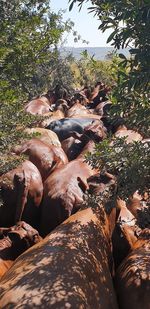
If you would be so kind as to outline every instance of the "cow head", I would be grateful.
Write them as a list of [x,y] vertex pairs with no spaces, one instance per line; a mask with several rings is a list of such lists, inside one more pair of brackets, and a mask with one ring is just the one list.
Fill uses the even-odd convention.
[[[0,253],[2,257],[6,252],[6,248],[7,250],[9,249],[10,250],[9,255],[11,254],[10,259],[14,260],[15,259],[23,252],[38,242],[43,239],[40,237],[38,232],[28,224],[23,221],[19,221],[16,225],[9,228],[1,228],[0,231],[1,237],[0,244]],[[1,250],[4,250],[3,253]]]
[[95,142],[99,142],[105,138],[106,136],[106,128],[104,127],[102,122],[100,121],[94,120],[91,124],[86,127],[85,127],[83,135],[83,139],[84,137],[84,136],[88,138],[89,139],[93,140]]

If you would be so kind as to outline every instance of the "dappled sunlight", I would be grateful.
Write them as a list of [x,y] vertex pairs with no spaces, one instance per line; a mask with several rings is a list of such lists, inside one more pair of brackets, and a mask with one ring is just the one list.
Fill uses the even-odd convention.
[[74,308],[116,308],[116,303],[108,263],[108,257],[111,252],[109,242],[104,233],[103,226],[105,223],[105,217],[101,222],[91,209],[86,209],[72,216],[57,228],[42,241],[27,251],[17,259],[15,264],[7,273],[0,286],[1,297],[0,304],[4,308],[12,303],[14,308],[20,308],[23,306],[28,306],[28,308],[53,306],[56,308],[66,308],[66,303]]
[[[133,249],[121,264],[117,271],[115,279],[115,284],[120,308],[133,308],[135,305],[137,309],[143,308],[148,308],[149,301],[150,285],[150,265],[149,261],[150,257],[150,240],[149,242],[150,235],[149,230],[145,229],[141,234],[139,238],[135,244]],[[125,296],[128,295],[128,298]]]

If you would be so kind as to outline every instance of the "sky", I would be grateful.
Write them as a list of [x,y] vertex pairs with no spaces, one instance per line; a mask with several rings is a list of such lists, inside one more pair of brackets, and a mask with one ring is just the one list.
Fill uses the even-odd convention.
[[108,44],[106,44],[107,39],[111,32],[111,30],[105,31],[105,33],[103,33],[99,30],[98,29],[99,24],[100,24],[96,17],[91,13],[88,13],[87,7],[91,6],[90,5],[90,0],[89,3],[84,4],[80,12],[76,4],[73,7],[72,11],[70,13],[69,10],[68,0],[50,0],[52,11],[57,12],[61,9],[66,10],[66,12],[62,15],[64,16],[64,20],[71,19],[74,23],[75,24],[74,29],[76,31],[81,35],[82,39],[87,41],[89,42],[88,46],[87,44],[83,44],[81,41],[77,43],[74,43],[74,40],[73,35],[69,35],[65,36],[65,39],[67,39],[67,43],[65,43],[65,46],[78,47],[100,47],[111,46]]

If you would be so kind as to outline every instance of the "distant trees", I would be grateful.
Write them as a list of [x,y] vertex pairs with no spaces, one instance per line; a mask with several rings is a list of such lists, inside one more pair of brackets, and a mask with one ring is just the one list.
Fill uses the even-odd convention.
[[[150,39],[149,35],[150,27],[150,8],[149,1],[134,1],[90,0],[89,12],[94,12],[101,22],[99,28],[103,32],[109,28],[112,28],[112,32],[107,41],[116,49],[129,47],[130,57],[126,58],[124,55],[120,54],[120,59],[115,58],[112,69],[116,82],[116,86],[113,91],[111,99],[113,103],[113,107],[110,116],[111,119],[120,116],[124,118],[129,127],[139,130],[145,138],[149,136],[150,111],[149,106],[150,74]],[[97,146],[96,151],[96,155],[89,157],[95,166],[100,164],[105,168],[111,165],[110,171],[117,170],[117,175],[118,183],[117,194],[121,196],[126,197],[137,189],[141,192],[148,190],[150,177],[150,159],[148,147],[141,143],[136,143],[131,146],[120,142],[120,146],[110,148],[108,143],[104,141],[104,145]],[[73,7],[74,3],[77,3],[80,9],[87,0],[70,0],[70,11]]]

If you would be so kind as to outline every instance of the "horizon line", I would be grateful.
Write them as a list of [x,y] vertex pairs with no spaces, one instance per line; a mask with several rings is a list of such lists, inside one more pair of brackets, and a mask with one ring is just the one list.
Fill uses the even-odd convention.
[[71,48],[69,47],[74,48],[92,48],[90,47],[95,48],[102,48],[100,47],[105,48],[114,48],[111,46],[76,46],[78,47],[72,46],[62,46],[65,47],[69,48],[67,47]]

